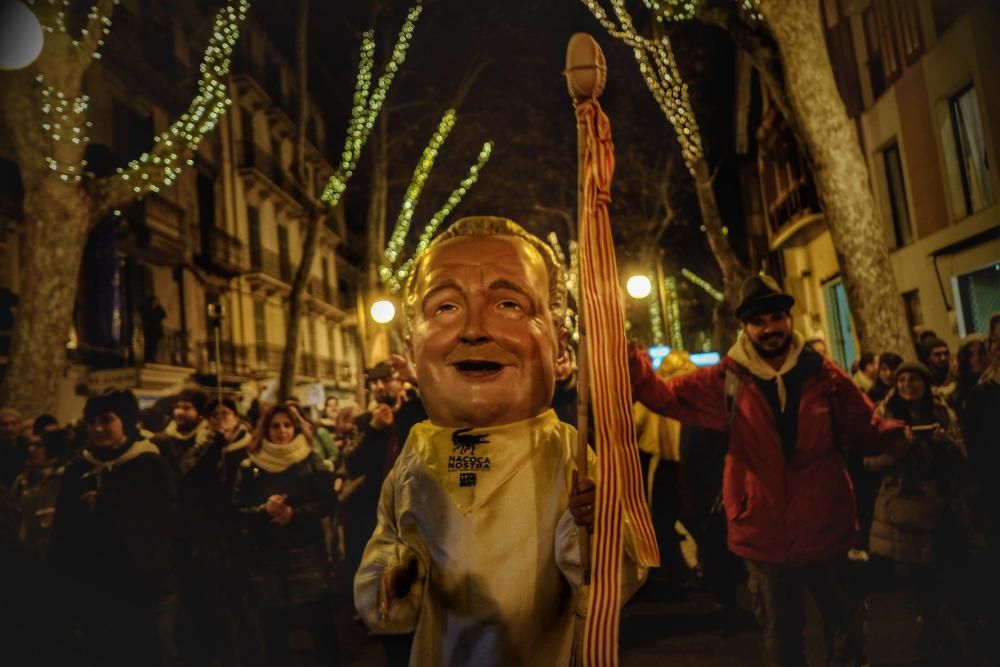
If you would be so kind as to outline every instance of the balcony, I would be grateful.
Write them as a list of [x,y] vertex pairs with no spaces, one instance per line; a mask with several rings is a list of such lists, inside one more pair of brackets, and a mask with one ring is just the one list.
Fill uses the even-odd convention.
[[335,321],[340,321],[345,317],[345,313],[337,304],[338,296],[333,286],[329,283],[325,283],[317,277],[313,277],[308,284],[307,291],[309,296],[311,297],[308,303],[308,308],[317,314],[331,319]]
[[187,243],[185,234],[186,224],[186,213],[184,209],[162,195],[157,193],[150,193],[124,210],[124,218],[128,220],[133,247],[141,250],[144,257],[153,261],[164,263],[172,263],[185,252]]
[[314,197],[304,191],[300,184],[284,169],[276,158],[255,144],[243,144],[239,145],[238,156],[239,173],[248,192],[258,191],[262,197],[269,197],[280,207],[288,208],[293,215],[303,215],[316,201]]
[[252,246],[249,253],[249,272],[246,277],[252,289],[256,290],[265,295],[279,294],[288,294],[293,277],[291,263],[277,252]]
[[772,107],[765,115],[757,132],[758,146],[758,173],[765,212],[770,250],[775,251],[786,246],[802,245],[816,238],[826,227],[812,175],[784,119]]
[[202,245],[202,251],[197,260],[200,265],[223,275],[231,277],[247,271],[250,266],[248,251],[240,239],[214,226],[207,231],[203,230]]
[[[230,341],[220,341],[219,349],[223,376],[235,376],[244,377],[249,375],[251,368],[248,349],[246,346],[234,344]],[[207,340],[198,342],[199,360],[198,367],[201,373],[214,375],[216,366],[216,353],[214,340]]]

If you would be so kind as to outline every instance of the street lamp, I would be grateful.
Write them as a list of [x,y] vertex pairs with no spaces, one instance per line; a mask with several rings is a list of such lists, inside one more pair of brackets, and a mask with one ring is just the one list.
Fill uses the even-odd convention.
[[626,287],[628,294],[635,299],[641,299],[645,298],[650,294],[652,287],[651,282],[647,276],[643,275],[634,275],[627,280]]
[[391,301],[382,299],[373,303],[370,309],[370,313],[373,320],[379,324],[387,324],[394,319],[396,310],[394,305]]
[[17,70],[25,68],[35,61],[43,48],[43,34],[41,25],[33,11],[20,0],[0,0],[0,70]]

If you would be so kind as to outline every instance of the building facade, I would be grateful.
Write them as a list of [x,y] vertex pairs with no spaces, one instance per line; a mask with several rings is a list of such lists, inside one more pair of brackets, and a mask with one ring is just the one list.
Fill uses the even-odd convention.
[[[966,335],[984,331],[991,312],[1000,311],[1000,176],[995,164],[1000,151],[1000,81],[994,66],[1000,59],[1000,9],[986,0],[825,0],[821,2],[831,62],[848,113],[855,124],[889,245],[893,273],[912,327],[929,327],[954,347]],[[761,118],[757,131],[757,172],[773,267],[802,306],[799,327],[805,335],[824,335],[834,358],[846,368],[860,355],[837,260],[812,179],[787,126],[762,91]]]
[[[322,112],[310,98],[303,165],[295,163],[299,96],[289,59],[251,19],[242,27],[229,82],[232,104],[215,131],[205,137],[190,165],[173,184],[100,222],[91,234],[83,259],[78,300],[68,346],[69,365],[59,400],[59,419],[77,417],[87,394],[112,386],[132,388],[146,405],[191,383],[241,394],[248,401],[275,385],[285,341],[287,296],[300,259],[306,218],[332,172]],[[115,37],[109,39],[102,58],[91,67],[85,89],[91,98],[93,127],[87,153],[88,168],[100,177],[150,149],[154,138],[187,108],[212,17],[195,2],[165,3],[123,0],[113,15]],[[335,211],[324,222],[308,289],[308,315],[301,320],[299,378],[303,398],[321,394],[354,398],[362,371],[356,331],[355,288],[339,276],[344,263],[339,248],[345,233],[342,211]],[[0,273],[0,286],[6,299],[15,298],[21,277],[16,260],[23,237],[17,164],[0,159],[5,184],[0,200],[0,248],[10,260]],[[8,321],[0,321],[0,355],[6,355]]]

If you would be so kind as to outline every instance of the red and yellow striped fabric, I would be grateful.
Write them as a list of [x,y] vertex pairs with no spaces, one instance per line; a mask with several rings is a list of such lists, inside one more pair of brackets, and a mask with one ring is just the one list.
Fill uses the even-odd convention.
[[614,161],[610,122],[596,99],[576,103],[577,120],[587,131],[582,219],[579,244],[581,294],[594,428],[594,437],[599,467],[593,539],[591,585],[587,619],[583,637],[584,665],[601,667],[618,664],[618,651],[624,516],[628,517],[635,534],[640,563],[649,566],[659,565],[659,552],[644,494],[632,416],[623,307],[608,210]]

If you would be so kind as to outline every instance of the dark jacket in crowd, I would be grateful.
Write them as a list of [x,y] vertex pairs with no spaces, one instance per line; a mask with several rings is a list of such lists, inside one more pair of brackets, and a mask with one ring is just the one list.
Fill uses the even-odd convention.
[[378,502],[383,480],[396,461],[412,427],[427,418],[426,412],[416,392],[410,389],[406,400],[395,414],[392,426],[381,430],[371,427],[372,412],[366,412],[356,418],[357,438],[344,449],[343,460],[349,480],[346,485],[347,491],[342,493],[342,517],[345,528],[346,559],[349,568],[359,565],[363,550],[375,527]]
[[27,457],[29,441],[21,435],[10,441],[0,441],[0,485],[10,489],[18,475],[23,471]]
[[[255,585],[261,606],[281,606],[309,603],[328,594],[328,567],[321,520],[335,512],[337,505],[333,474],[320,458],[314,454],[280,472],[268,472],[248,458],[240,464],[233,489],[233,504],[238,512],[244,559]],[[281,526],[273,523],[264,506],[271,495],[287,495],[286,503],[293,509],[293,517],[287,525]]]

